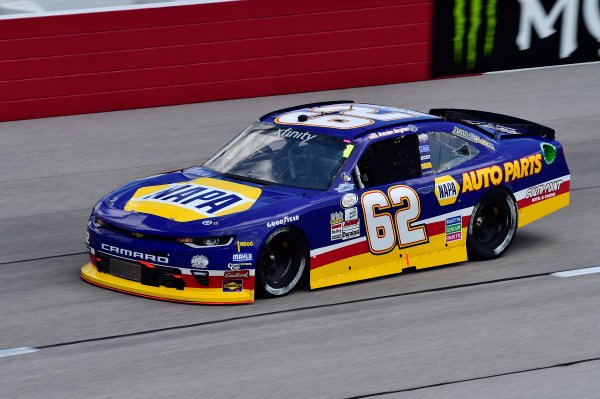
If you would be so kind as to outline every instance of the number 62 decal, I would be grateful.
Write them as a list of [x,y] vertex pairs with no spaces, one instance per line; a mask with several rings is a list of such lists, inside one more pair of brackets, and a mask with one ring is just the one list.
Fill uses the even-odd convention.
[[[389,252],[397,245],[401,248],[428,242],[425,226],[411,227],[411,223],[418,219],[421,210],[419,196],[412,188],[402,185],[396,185],[388,189],[387,195],[377,189],[363,193],[361,199],[367,232],[367,237],[370,249],[373,253],[380,254]],[[390,213],[375,212],[400,206],[393,217]]]

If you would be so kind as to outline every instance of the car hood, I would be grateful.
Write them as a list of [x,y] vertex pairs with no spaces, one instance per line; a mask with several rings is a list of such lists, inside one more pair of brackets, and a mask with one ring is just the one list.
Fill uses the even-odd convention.
[[246,224],[270,220],[281,212],[288,212],[303,205],[306,190],[282,186],[271,185],[267,186],[228,178],[205,169],[199,169],[193,173],[180,171],[151,177],[132,182],[116,190],[101,200],[94,209],[94,213],[106,222],[118,227],[146,234],[171,234],[195,236],[204,232],[218,235],[220,230],[226,231],[232,227],[241,228]]

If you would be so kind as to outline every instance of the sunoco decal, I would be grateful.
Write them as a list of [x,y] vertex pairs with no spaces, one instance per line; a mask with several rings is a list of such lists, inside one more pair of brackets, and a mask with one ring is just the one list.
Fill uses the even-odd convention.
[[200,178],[188,182],[139,188],[124,208],[126,210],[152,214],[181,222],[214,217],[235,213],[249,209],[262,193],[260,189],[235,183],[208,178]]
[[223,292],[242,292],[242,280],[236,280],[223,280]]

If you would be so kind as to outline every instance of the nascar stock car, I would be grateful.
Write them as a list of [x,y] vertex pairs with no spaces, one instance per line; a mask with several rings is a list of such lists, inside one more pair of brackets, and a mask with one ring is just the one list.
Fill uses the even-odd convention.
[[312,289],[463,261],[469,258],[490,259],[502,255],[514,240],[516,229],[569,204],[570,175],[561,145],[555,139],[552,129],[518,118],[482,111],[434,108],[427,114],[399,108],[341,101],[309,104],[272,112],[256,121],[202,165],[131,182],[104,197],[95,205],[87,226],[86,239],[91,261],[82,267],[82,278],[91,283],[115,290],[153,298],[194,303],[251,303],[256,295],[275,297],[287,294],[305,278]]

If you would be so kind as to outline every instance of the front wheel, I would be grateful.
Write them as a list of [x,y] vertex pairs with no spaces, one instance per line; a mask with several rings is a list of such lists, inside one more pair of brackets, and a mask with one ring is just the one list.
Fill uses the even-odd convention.
[[302,234],[298,231],[289,227],[285,227],[273,232],[267,239],[260,252],[256,268],[255,284],[257,293],[265,297],[275,297],[282,296],[290,292],[300,281],[306,267],[308,259],[308,248],[305,240]]
[[517,225],[517,207],[515,201],[509,192],[498,190],[486,192],[474,208],[469,224],[467,240],[467,245],[469,257],[483,260],[496,258],[500,256],[507,250],[515,236]]

